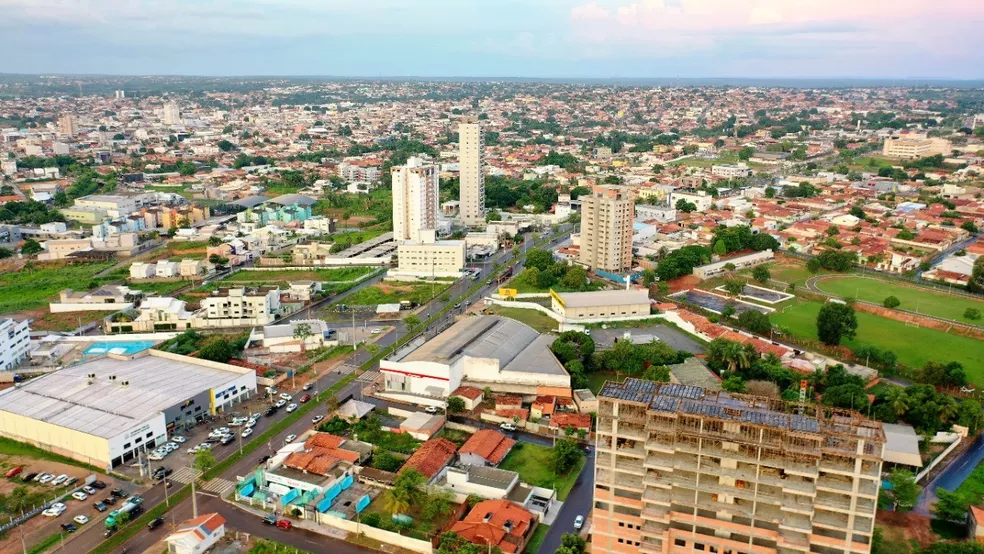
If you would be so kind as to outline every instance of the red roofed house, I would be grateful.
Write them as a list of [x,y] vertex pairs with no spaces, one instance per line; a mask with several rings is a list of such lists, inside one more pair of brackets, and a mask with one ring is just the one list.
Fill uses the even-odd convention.
[[481,404],[484,399],[484,395],[482,390],[475,387],[467,386],[461,386],[450,395],[462,398],[464,400],[466,410],[472,411]]
[[549,423],[549,427],[559,433],[563,433],[568,426],[572,427],[576,430],[582,429],[589,433],[591,429],[591,418],[590,414],[569,413],[558,413],[553,416]]
[[473,434],[462,446],[458,451],[459,458],[462,464],[466,464],[482,466],[497,466],[512,448],[516,441],[495,430],[489,429],[482,429]]
[[424,442],[414,454],[410,456],[401,468],[400,472],[413,469],[420,473],[429,481],[439,474],[441,470],[453,460],[458,447],[452,442],[444,438],[436,438]]
[[204,552],[224,536],[226,520],[217,513],[210,513],[187,521],[179,525],[177,530],[165,539],[168,544],[168,552],[178,554],[199,554]]
[[531,512],[508,500],[485,500],[477,504],[462,521],[455,523],[451,530],[469,542],[486,547],[495,546],[507,554],[519,553],[524,549],[536,526],[536,519]]
[[968,522],[969,526],[968,531],[968,538],[969,538],[979,543],[984,543],[984,529],[981,525],[984,521],[984,510],[976,506],[969,506],[968,517]]

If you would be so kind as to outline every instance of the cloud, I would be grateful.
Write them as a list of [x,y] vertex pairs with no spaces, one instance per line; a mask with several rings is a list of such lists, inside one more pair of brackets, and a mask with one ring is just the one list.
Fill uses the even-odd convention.
[[571,9],[571,19],[581,21],[594,21],[603,20],[611,17],[611,12],[607,9],[600,6],[595,3],[591,3],[581,6],[577,6]]

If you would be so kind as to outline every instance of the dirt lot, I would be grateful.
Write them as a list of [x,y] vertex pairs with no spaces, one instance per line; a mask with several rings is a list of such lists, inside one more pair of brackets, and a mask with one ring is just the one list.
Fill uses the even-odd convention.
[[940,539],[931,531],[929,518],[924,517],[911,513],[902,513],[879,510],[876,515],[876,525],[883,528],[883,535],[886,543],[895,547],[898,554],[907,554],[909,542],[913,540],[922,546],[926,546]]
[[108,316],[112,312],[80,312],[58,313],[48,313],[46,309],[23,312],[18,315],[33,319],[31,326],[31,331],[53,331],[62,332],[75,330],[79,324],[85,325],[89,323],[99,321]]
[[[79,501],[70,497],[64,501],[68,509],[60,516],[53,518],[38,515],[21,525],[27,545],[33,544],[61,530],[60,524],[69,522],[76,516],[81,514],[91,519],[87,525],[98,525],[108,512],[100,513],[93,508],[93,499]],[[57,475],[65,474],[82,480],[91,473],[87,470],[66,464],[17,456],[0,456],[0,468],[4,473],[11,468],[20,465],[26,466],[22,474],[47,472]],[[57,496],[71,491],[64,487],[55,488],[48,485],[35,482],[24,484],[19,476],[9,480],[0,478],[0,494],[9,494],[15,487],[23,485],[32,492],[43,493],[45,499],[51,499]],[[0,554],[14,554],[22,552],[19,529],[0,540]],[[99,479],[107,484],[107,488],[98,492],[95,499],[101,499],[109,495],[108,491],[117,486],[133,491],[133,484],[118,481],[110,477],[99,475]],[[0,517],[5,521],[9,514],[1,514]]]

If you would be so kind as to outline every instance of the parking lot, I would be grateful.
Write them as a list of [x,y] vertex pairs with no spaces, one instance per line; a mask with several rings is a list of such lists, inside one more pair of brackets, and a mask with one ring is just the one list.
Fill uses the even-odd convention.
[[647,335],[653,336],[675,349],[697,354],[703,353],[705,349],[704,345],[677,329],[663,325],[651,325],[646,327],[615,328],[603,329],[595,328],[591,330],[591,336],[599,349],[606,349],[611,347],[616,339],[622,340],[626,331],[637,337]]

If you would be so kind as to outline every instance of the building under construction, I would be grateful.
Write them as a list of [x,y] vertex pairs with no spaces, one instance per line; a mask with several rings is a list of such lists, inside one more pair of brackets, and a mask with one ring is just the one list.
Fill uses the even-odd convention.
[[591,528],[591,551],[597,553],[834,554],[865,554],[870,552],[885,440],[882,425],[855,412],[822,406],[713,391],[691,386],[629,379],[622,384],[607,382],[599,396],[594,503]]

